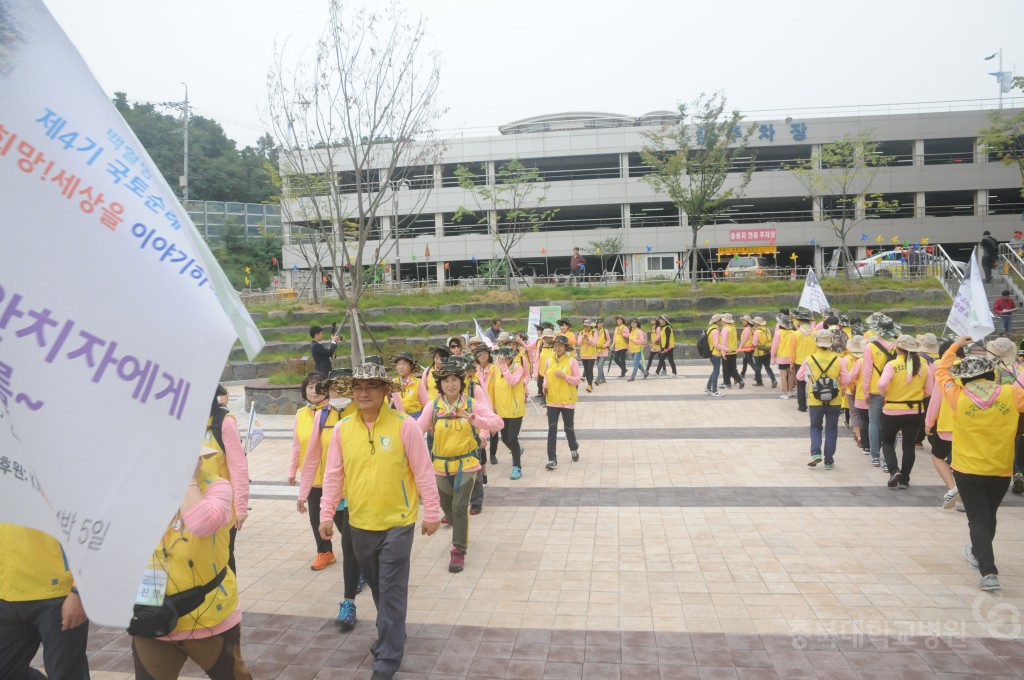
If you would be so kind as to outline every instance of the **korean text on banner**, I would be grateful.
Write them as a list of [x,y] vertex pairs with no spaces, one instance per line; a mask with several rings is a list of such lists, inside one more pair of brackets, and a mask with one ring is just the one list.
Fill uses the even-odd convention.
[[978,342],[995,331],[994,323],[978,261],[978,252],[972,253],[970,272],[968,276],[961,284],[952,305],[946,326],[957,335],[968,336]]
[[39,0],[3,0],[4,43],[0,53],[0,184],[11,199],[0,203],[0,423],[0,455],[11,462],[12,474],[0,474],[0,521],[24,525],[48,532],[62,542],[90,619],[106,626],[126,626],[150,556],[176,511],[194,471],[216,384],[236,335],[251,354],[261,349],[263,341],[209,250],[153,162],[99,86],[73,46]]
[[799,302],[800,307],[822,314],[829,308],[829,304],[813,269],[809,267],[805,283]]
[[552,306],[532,306],[529,308],[528,325],[528,337],[530,342],[535,342],[539,334],[535,327],[537,325],[545,322],[549,322],[553,324],[561,317],[561,307],[557,305]]

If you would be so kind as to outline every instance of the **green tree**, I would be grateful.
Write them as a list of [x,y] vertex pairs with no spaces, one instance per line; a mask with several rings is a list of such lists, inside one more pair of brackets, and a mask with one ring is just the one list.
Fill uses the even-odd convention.
[[[245,236],[245,226],[232,218],[228,218],[222,244],[209,244],[213,253],[233,286],[240,290],[247,289],[244,279],[249,278],[251,287],[255,289],[265,289],[271,286],[273,278],[278,275],[278,268],[272,261],[281,261],[281,240],[277,237],[264,234],[259,237]],[[245,267],[250,267],[250,272],[246,274]]]
[[831,227],[834,234],[840,241],[840,265],[849,279],[854,271],[860,274],[856,267],[849,266],[854,260],[847,243],[848,236],[869,216],[880,216],[894,213],[899,207],[899,201],[887,201],[881,194],[869,192],[876,175],[893,161],[893,157],[884,155],[879,150],[879,143],[872,140],[872,130],[864,130],[855,134],[848,134],[838,140],[821,145],[809,159],[790,168],[796,178],[805,188],[810,199],[821,204],[823,218]]
[[[646,142],[641,151],[642,161],[653,169],[643,177],[657,193],[666,194],[677,208],[686,215],[692,237],[688,253],[692,285],[696,289],[698,277],[698,233],[710,220],[726,211],[728,200],[742,195],[750,181],[754,166],[749,160],[747,147],[754,128],[741,129],[742,116],[738,110],[726,115],[726,99],[721,93],[709,96],[701,95],[690,105],[678,104],[678,120],[664,124],[659,130],[642,132]],[[741,158],[747,161],[746,167],[733,175],[727,188],[726,183]]]
[[512,275],[520,273],[511,256],[511,252],[528,232],[536,232],[557,213],[557,209],[542,209],[550,186],[543,181],[537,167],[525,167],[518,159],[513,159],[500,165],[496,170],[494,182],[488,178],[487,184],[477,185],[473,179],[480,175],[487,176],[487,165],[482,163],[477,174],[462,164],[457,167],[455,173],[461,187],[473,196],[477,210],[471,210],[463,206],[458,208],[453,219],[457,222],[467,219],[475,219],[478,224],[485,224],[502,252],[501,260],[508,266],[489,268],[489,281],[503,275],[507,289],[511,290]]
[[598,257],[601,263],[600,270],[602,274],[605,270],[605,261],[611,260],[614,265],[614,259],[622,252],[623,244],[623,236],[615,236],[601,240],[588,242],[589,252],[595,253]]
[[[1024,197],[1024,110],[1020,110],[1015,114],[1009,115],[1001,109],[989,112],[987,116],[990,122],[990,126],[979,131],[980,141],[981,146],[997,157],[1004,165],[1017,165],[1021,175],[1022,183],[1021,196]],[[1018,76],[1013,79],[1013,88],[1024,91],[1024,76]]]

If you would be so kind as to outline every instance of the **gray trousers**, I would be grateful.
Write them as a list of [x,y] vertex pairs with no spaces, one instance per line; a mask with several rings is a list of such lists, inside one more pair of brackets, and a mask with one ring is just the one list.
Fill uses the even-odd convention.
[[[476,509],[482,509],[485,492],[483,481],[483,475],[487,475],[487,452],[483,446],[480,450],[479,460],[481,461],[481,469],[477,474],[470,502],[470,507]],[[492,433],[491,436],[497,438],[501,435],[498,433]]]
[[416,527],[412,524],[383,531],[367,531],[351,526],[353,547],[364,577],[370,588],[377,611],[376,622],[378,637],[373,649],[374,658],[373,670],[389,674],[397,672],[404,656],[406,637],[406,622],[412,545]]
[[879,460],[881,453],[881,428],[882,412],[884,405],[885,396],[878,394],[870,394],[869,402],[870,406],[869,411],[869,420],[868,429],[870,453],[872,461]]
[[[61,631],[63,597],[54,599],[20,602],[11,602],[0,600],[0,678],[7,680],[26,680],[47,678],[66,680],[86,680],[90,677],[86,653],[89,626],[88,621],[68,631]],[[41,643],[43,647],[43,659],[47,676],[29,666]]]
[[475,495],[475,489],[477,485],[477,472],[467,473],[463,472],[458,490],[454,489],[456,477],[436,476],[437,484],[442,510],[450,523],[453,531],[452,544],[465,552],[468,546],[469,510],[471,496]]

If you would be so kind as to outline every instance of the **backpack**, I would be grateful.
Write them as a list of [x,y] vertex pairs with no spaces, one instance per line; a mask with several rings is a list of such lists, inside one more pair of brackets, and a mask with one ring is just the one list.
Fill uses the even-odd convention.
[[[891,352],[878,342],[875,342],[873,338],[870,344],[871,344],[886,357],[886,361],[882,364],[884,369],[885,364],[894,360],[897,356],[897,352],[893,351]],[[880,375],[882,374],[882,370],[877,367],[877,365],[873,365],[874,370]]]
[[698,355],[702,358],[709,359],[712,355],[712,351],[707,330],[705,329],[696,344]]
[[819,369],[819,376],[812,385],[812,395],[824,405],[828,405],[839,396],[839,387],[836,381],[827,375],[828,370],[834,365],[838,357],[834,357],[826,367],[822,368],[820,364],[814,356],[809,357]]

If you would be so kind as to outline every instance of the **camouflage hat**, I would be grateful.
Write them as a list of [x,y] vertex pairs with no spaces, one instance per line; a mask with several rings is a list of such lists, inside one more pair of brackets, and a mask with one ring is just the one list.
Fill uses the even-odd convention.
[[985,357],[973,356],[969,356],[950,367],[950,374],[954,377],[962,380],[976,377],[995,370],[995,362],[991,359]]
[[891,318],[883,314],[877,313],[872,315],[871,324],[871,329],[880,337],[888,339],[895,339],[900,335],[901,329],[899,325],[894,322]]
[[388,393],[400,391],[401,387],[397,382],[389,378],[383,363],[365,362],[351,370],[353,375],[340,377],[334,380],[334,386],[337,392],[346,397],[352,397],[352,387],[355,381],[365,381],[381,383],[386,387]]

